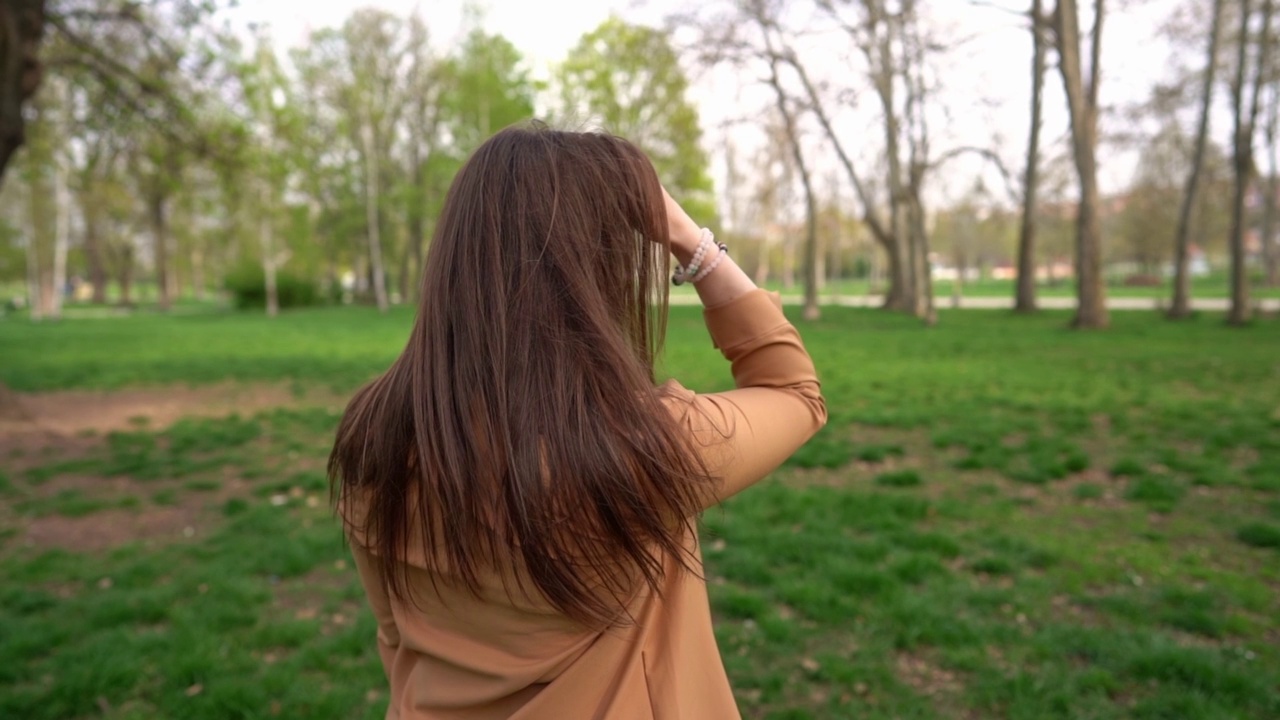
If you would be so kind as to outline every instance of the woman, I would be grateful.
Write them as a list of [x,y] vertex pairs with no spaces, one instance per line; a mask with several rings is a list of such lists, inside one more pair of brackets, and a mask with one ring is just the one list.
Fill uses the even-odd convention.
[[[538,126],[505,129],[480,147],[460,171],[448,193],[424,271],[421,307],[407,346],[388,371],[355,395],[340,425],[329,466],[335,497],[378,627],[377,642],[392,693],[386,717],[544,720],[738,717],[715,642],[694,525],[697,514],[767,475],[818,430],[827,417],[813,365],[775,296],[761,291],[664,191],[645,155],[627,141],[604,134],[558,132]],[[695,284],[712,339],[730,362],[738,390],[698,396],[673,382],[654,387],[654,362],[663,332],[670,250],[679,262],[674,279]]]

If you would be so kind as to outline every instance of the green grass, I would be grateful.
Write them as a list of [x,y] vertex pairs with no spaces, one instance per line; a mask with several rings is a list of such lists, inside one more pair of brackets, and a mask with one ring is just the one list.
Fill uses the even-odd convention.
[[[747,718],[1264,718],[1280,716],[1280,555],[1280,328],[1270,321],[1231,331],[1210,315],[1173,326],[1150,314],[1117,314],[1108,333],[1068,332],[1064,313],[1034,317],[946,312],[936,329],[878,312],[830,309],[802,329],[820,368],[832,418],[826,429],[770,479],[704,516],[703,545],[717,637],[743,713]],[[329,411],[280,409],[255,415],[183,421],[166,428],[140,425],[95,439],[87,453],[0,458],[0,718],[381,717],[387,699],[363,597],[324,501],[323,461],[336,416]],[[348,389],[377,372],[402,346],[411,315],[342,309],[288,313],[273,321],[255,315],[77,320],[42,326],[0,321],[0,381],[23,390],[225,380],[283,380]],[[124,512],[143,519],[190,512],[193,533],[142,539],[95,551],[52,550],[20,542],[33,522],[89,523]],[[726,389],[730,380],[692,309],[674,310],[664,372],[697,389]]]

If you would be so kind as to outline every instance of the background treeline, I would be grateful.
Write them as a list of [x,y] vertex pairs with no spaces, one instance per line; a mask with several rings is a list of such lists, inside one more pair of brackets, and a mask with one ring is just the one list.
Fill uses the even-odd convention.
[[[1066,283],[1077,294],[1076,326],[1105,327],[1107,285],[1168,285],[1172,317],[1188,314],[1192,276],[1229,268],[1232,323],[1250,320],[1250,287],[1280,282],[1275,227],[1280,100],[1273,0],[1169,0],[1161,36],[1176,58],[1167,77],[1153,78],[1149,96],[1115,108],[1099,101],[1108,63],[1101,47],[1111,9],[1102,0],[976,4],[970,9],[1022,28],[1027,50],[1026,142],[954,133],[952,93],[974,38],[956,37],[945,17],[956,8],[922,0],[745,0],[705,3],[655,29],[613,16],[585,35],[547,75],[538,77],[519,49],[468,11],[461,34],[443,38],[423,16],[366,8],[291,45],[275,41],[269,28],[232,26],[229,10],[213,0],[21,0],[0,11],[0,20],[30,41],[3,46],[8,74],[1,79],[0,287],[9,306],[29,305],[32,318],[57,317],[64,301],[171,307],[224,294],[274,314],[281,306],[342,301],[387,305],[410,301],[444,193],[462,160],[493,131],[535,116],[564,127],[604,127],[644,146],[671,191],[734,245],[739,261],[761,281],[802,288],[812,318],[823,286],[882,295],[884,306],[934,321],[936,279],[957,295],[967,283],[1006,278],[1019,310],[1035,310],[1040,286]],[[735,86],[738,106],[707,124],[690,98],[693,78],[703,87]],[[1136,172],[1121,192],[1102,192],[1098,164],[1116,153],[1137,154]]]

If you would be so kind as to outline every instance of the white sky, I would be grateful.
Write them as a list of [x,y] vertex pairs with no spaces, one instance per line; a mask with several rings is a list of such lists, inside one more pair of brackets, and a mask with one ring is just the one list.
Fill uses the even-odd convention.
[[[998,9],[973,5],[965,0],[933,0],[927,4],[931,13],[954,38],[970,38],[955,54],[957,72],[947,76],[943,103],[947,110],[946,122],[934,124],[935,153],[956,145],[998,145],[1011,171],[1019,172],[1028,124],[1030,39],[1019,17]],[[545,77],[550,67],[563,58],[578,38],[614,12],[629,21],[657,25],[668,14],[688,7],[677,0],[591,0],[484,0],[469,4],[481,8],[485,29],[504,35],[524,54],[536,76]],[[1153,83],[1167,76],[1172,62],[1201,63],[1199,49],[1189,57],[1171,58],[1165,43],[1157,38],[1158,27],[1179,0],[1142,0],[1111,11],[1104,32],[1102,103],[1116,111],[1144,99]],[[243,3],[234,13],[239,21],[268,23],[276,40],[288,44],[300,43],[309,30],[338,25],[356,8],[373,5],[402,15],[419,8],[437,47],[447,46],[460,37],[465,0],[261,0]],[[716,151],[722,135],[717,128],[723,120],[758,112],[759,91],[742,90],[751,80],[723,72],[697,77],[689,95],[701,111],[705,144],[712,154],[718,188],[723,185]],[[1045,143],[1056,143],[1065,137],[1067,124],[1059,77],[1052,66],[1046,81]],[[1101,180],[1105,191],[1127,186],[1135,163],[1133,150],[1113,147],[1101,151]],[[955,198],[970,186],[981,168],[976,161],[960,161],[946,168],[945,188],[934,188],[939,198]],[[854,146],[859,135],[874,131],[873,120],[856,110],[841,116],[841,134]],[[986,0],[1020,12],[1029,4],[1026,0]],[[839,74],[841,62],[824,69],[820,56],[809,61],[814,70]],[[829,152],[818,152],[821,173],[831,173]],[[1114,115],[1103,118],[1103,134],[1123,123]],[[1221,137],[1227,129],[1219,123],[1214,136]]]

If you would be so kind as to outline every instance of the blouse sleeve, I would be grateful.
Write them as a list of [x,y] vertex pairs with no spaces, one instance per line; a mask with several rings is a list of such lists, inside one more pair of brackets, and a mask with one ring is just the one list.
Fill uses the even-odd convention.
[[816,371],[795,327],[785,317],[778,294],[756,289],[724,305],[706,309],[703,314],[713,342],[730,363],[736,389],[720,393],[694,394],[674,382],[668,383],[668,405],[694,441],[710,473],[720,480],[715,493],[704,503],[707,508],[737,493],[774,471],[826,423],[827,413]]
[[387,677],[391,678],[394,657],[400,644],[400,638],[389,598],[383,583],[381,560],[361,544],[353,541],[350,545],[357,570],[377,623],[377,644],[381,661]]

